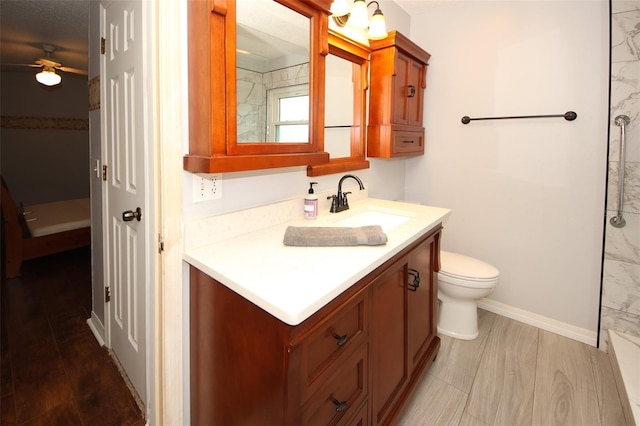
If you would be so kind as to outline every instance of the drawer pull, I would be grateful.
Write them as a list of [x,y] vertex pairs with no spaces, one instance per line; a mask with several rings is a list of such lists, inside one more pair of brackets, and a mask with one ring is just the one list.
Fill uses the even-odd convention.
[[408,274],[413,277],[413,282],[408,284],[408,289],[415,292],[419,286],[420,282],[420,276],[419,271],[418,271],[414,269],[408,269]]
[[403,140],[402,142],[405,144],[414,144],[414,140]]
[[346,401],[340,401],[334,398],[332,398],[332,402],[336,405],[336,412],[341,412],[345,410],[347,406],[348,402]]
[[336,340],[338,346],[342,346],[347,342],[348,338],[348,337],[346,334],[341,336],[336,333],[334,333],[333,336]]

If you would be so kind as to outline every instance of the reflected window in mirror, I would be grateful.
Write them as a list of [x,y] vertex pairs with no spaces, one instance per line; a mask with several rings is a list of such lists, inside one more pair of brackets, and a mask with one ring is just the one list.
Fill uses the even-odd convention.
[[296,85],[273,89],[268,92],[268,103],[269,117],[267,139],[274,142],[294,142],[308,139],[309,129],[309,96],[308,85]]
[[369,163],[366,159],[366,123],[369,53],[369,48],[346,37],[329,30],[329,54],[326,59],[325,112],[324,146],[321,148],[330,153],[330,163],[307,167],[307,176],[316,176],[369,168]]

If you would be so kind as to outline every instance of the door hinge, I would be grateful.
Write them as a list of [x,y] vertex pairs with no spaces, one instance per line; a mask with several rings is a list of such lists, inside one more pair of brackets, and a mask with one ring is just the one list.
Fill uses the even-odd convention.
[[111,296],[110,287],[106,286],[108,287],[105,287],[105,303],[110,302],[111,298]]
[[162,253],[164,250],[164,241],[162,236],[160,235],[162,234],[158,234],[158,253]]
[[107,181],[107,171],[108,169],[107,165],[103,165],[102,170],[102,179],[103,181]]
[[103,36],[102,38],[101,36],[100,45],[101,54],[105,54],[106,52],[106,40]]

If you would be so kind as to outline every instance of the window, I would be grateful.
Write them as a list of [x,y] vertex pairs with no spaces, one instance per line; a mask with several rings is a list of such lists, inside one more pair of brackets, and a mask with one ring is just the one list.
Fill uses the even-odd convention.
[[270,108],[269,119],[269,140],[277,142],[308,142],[309,136],[309,100],[308,85],[297,85],[272,89],[268,93],[268,104]]

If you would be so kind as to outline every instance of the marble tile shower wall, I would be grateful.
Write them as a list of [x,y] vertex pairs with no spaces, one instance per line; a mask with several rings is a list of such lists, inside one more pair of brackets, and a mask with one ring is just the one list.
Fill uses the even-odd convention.
[[240,68],[237,69],[237,107],[238,141],[249,142],[266,141],[267,103],[267,94],[270,89],[309,83],[309,64],[302,64],[263,73]]
[[[613,0],[612,5],[611,88],[609,176],[603,281],[603,293],[601,311],[601,324],[600,347],[606,350],[608,337],[606,330],[611,329],[640,337],[640,31],[640,0],[626,1]],[[626,128],[626,161],[624,185],[625,190],[623,213],[626,224],[624,228],[614,228],[608,220],[617,214],[618,204],[618,170],[620,147],[620,128],[614,124],[614,118],[622,114],[627,115],[630,119],[630,124]]]

